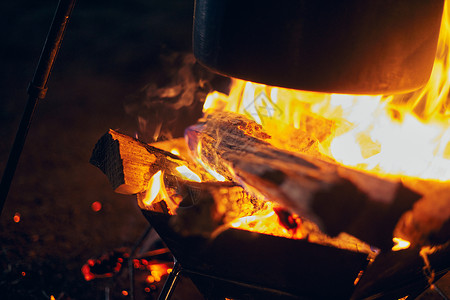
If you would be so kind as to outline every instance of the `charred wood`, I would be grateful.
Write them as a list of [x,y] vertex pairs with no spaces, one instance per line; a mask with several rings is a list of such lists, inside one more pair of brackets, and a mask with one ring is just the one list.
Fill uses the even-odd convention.
[[[375,260],[364,272],[356,287],[352,299],[399,299],[404,297],[413,298],[417,296],[446,273],[450,264],[450,247],[448,242],[447,244],[432,248],[422,249],[415,247],[400,251],[389,251],[380,253]],[[423,259],[422,255],[426,255],[427,262]]]
[[446,243],[450,240],[450,184],[447,182],[442,182],[418,180],[409,180],[404,183],[415,190],[425,195],[414,204],[413,208],[402,216],[396,228],[395,232],[396,236],[400,237],[409,241],[413,244],[424,245],[438,245]]
[[[175,171],[175,167],[188,165],[192,169],[204,180],[209,180],[213,178],[203,170],[199,168],[189,159],[188,152],[184,139],[175,139],[168,141],[155,143],[151,146],[126,135],[110,130],[96,143],[90,162],[106,174],[115,192],[125,194],[137,194],[139,204],[141,205],[146,195],[151,177],[160,170],[164,171],[163,179],[165,187],[170,193],[167,199],[144,205],[146,209],[167,214],[175,211],[175,207],[179,205],[176,211],[176,215],[172,220],[172,224],[177,231],[184,235],[197,235],[208,236],[219,226],[241,217],[250,215],[264,206],[263,202],[251,196],[240,186],[231,182],[195,182],[183,179],[179,173]],[[176,148],[180,153],[180,157],[167,151]]]
[[210,168],[229,179],[243,184],[246,189],[260,193],[296,213],[317,222],[325,232],[331,235],[335,235],[341,232],[347,232],[371,244],[384,249],[392,247],[392,235],[396,224],[401,215],[412,207],[413,203],[419,199],[420,195],[407,188],[399,181],[384,179],[343,167],[314,157],[281,150],[272,146],[269,142],[271,137],[262,130],[261,126],[240,115],[229,113],[215,113],[202,122],[187,129],[188,146],[195,156]]
[[243,188],[231,182],[207,182],[201,183],[189,182],[179,185],[177,192],[182,198],[176,211],[176,215],[171,219],[171,224],[175,231],[185,236],[197,235],[206,237],[210,237],[213,232],[220,226],[239,218],[251,215],[260,210],[264,206],[264,202],[253,197],[243,190]]

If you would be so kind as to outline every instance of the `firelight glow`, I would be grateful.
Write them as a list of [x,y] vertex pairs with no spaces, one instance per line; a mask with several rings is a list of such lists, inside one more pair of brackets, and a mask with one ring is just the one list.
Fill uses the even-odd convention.
[[[294,90],[234,79],[228,96],[216,91],[209,94],[205,100],[203,111],[205,115],[220,111],[239,113],[261,125],[264,131],[272,137],[269,141],[273,146],[290,151],[298,151],[321,158],[330,159],[341,165],[377,175],[407,180],[412,179],[434,180],[443,182],[450,181],[450,79],[450,3],[446,0],[436,55],[432,72],[428,83],[421,89],[406,94],[390,95],[355,95],[333,94]],[[264,233],[271,222],[274,216],[268,211],[257,216],[248,216],[234,221],[229,226]],[[393,252],[411,247],[408,241],[395,238]],[[305,146],[297,145],[304,136],[313,141]],[[215,178],[222,176],[215,171],[207,168],[199,161]],[[200,154],[202,146],[199,142],[197,150]]]
[[262,125],[265,131],[272,136],[275,141],[279,135],[296,137],[299,130],[308,134],[317,140],[320,153],[333,159],[342,165],[386,176],[403,176],[444,181],[450,180],[450,101],[448,97],[450,89],[450,57],[449,53],[450,41],[449,3],[446,1],[439,40],[438,48],[432,73],[429,81],[425,87],[413,93],[398,95],[349,95],[308,92],[268,86],[236,79],[228,96],[217,92],[210,94],[205,101],[204,112],[221,111],[228,111],[242,114]]

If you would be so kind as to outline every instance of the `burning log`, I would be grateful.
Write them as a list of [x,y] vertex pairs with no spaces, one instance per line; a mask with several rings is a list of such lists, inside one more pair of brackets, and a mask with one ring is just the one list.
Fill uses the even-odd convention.
[[[319,288],[308,289],[298,285],[299,279],[309,287],[321,282],[336,283],[331,289],[335,295],[338,288],[343,298],[348,299],[355,288],[355,278],[360,281],[357,286],[356,299],[377,293],[383,289],[386,281],[379,278],[380,268],[384,277],[395,283],[388,285],[395,287],[396,281],[408,286],[423,279],[421,262],[414,247],[411,260],[395,264],[397,257],[405,257],[402,253],[386,251],[387,256],[378,263],[378,258],[366,269],[371,250],[364,251],[359,242],[320,240],[321,236],[311,232],[301,240],[254,233],[221,225],[246,216],[251,216],[267,204],[252,196],[241,186],[229,181],[222,182],[212,181],[212,177],[197,167],[188,157],[184,140],[175,140],[149,145],[111,130],[98,141],[91,158],[91,163],[97,166],[107,175],[116,191],[126,193],[137,191],[138,198],[145,198],[155,176],[158,172],[170,199],[176,199],[176,215],[171,217],[165,198],[143,208],[143,212],[184,267],[199,272],[225,278],[238,274],[246,274],[237,279],[243,282],[258,282],[273,288],[287,291],[296,295],[315,295],[320,294],[320,298],[330,298]],[[310,197],[307,202],[293,203],[290,208],[307,204],[310,212],[316,214],[324,225],[342,222],[350,229],[345,231],[354,234],[360,221],[364,230],[370,230],[369,222],[385,240],[376,240],[370,232],[360,231],[362,238],[380,247],[382,241],[388,246],[392,232],[378,227],[383,221],[396,223],[396,219],[389,210],[397,213],[419,196],[399,183],[377,178],[306,156],[294,154],[274,148],[266,141],[271,138],[254,123],[240,117],[225,115],[227,119],[216,122],[215,136],[211,130],[193,132],[191,127],[188,133],[190,143],[195,138],[201,143],[220,136],[208,149],[215,147],[214,156],[206,156],[202,147],[196,148],[203,157],[202,163],[208,168],[212,166],[209,159],[215,159],[221,169],[213,169],[225,176],[241,180],[246,185],[256,183],[253,188],[273,196],[275,190],[287,204],[292,200],[291,188],[294,192],[304,190],[302,195]],[[190,166],[204,182],[189,181],[176,169],[181,166]],[[252,272],[262,257],[272,258],[275,250],[277,260],[263,259],[264,262],[274,261],[267,265],[267,272],[261,277],[259,272]],[[290,229],[298,225],[291,215],[282,210],[273,209]],[[449,247],[430,258],[431,263],[446,266],[445,258]],[[356,216],[346,212],[350,205],[358,205],[352,211],[362,215]],[[411,278],[409,265],[410,261],[414,262],[414,272]],[[404,291],[388,290],[392,294],[403,296]],[[363,218],[371,213],[378,213],[369,221]],[[168,151],[177,147],[180,157]],[[442,276],[442,269],[436,269],[436,277]],[[316,206],[323,206],[329,214],[325,214]],[[241,174],[247,174],[250,181],[244,181]],[[344,216],[351,219],[346,224],[343,220]],[[271,168],[277,172],[263,173]],[[296,265],[291,274],[292,260]],[[336,278],[343,279],[337,285]],[[202,125],[207,128],[209,120]],[[251,270],[248,274],[240,270]],[[402,275],[396,277],[397,270]],[[256,248],[259,254],[253,255]],[[340,247],[341,242],[348,245]],[[254,161],[260,162],[259,168]],[[302,269],[301,275],[296,271]]]
[[447,243],[450,239],[450,184],[445,182],[427,181],[412,180],[404,182],[411,188],[423,193],[424,197],[415,203],[413,209],[404,214],[400,220],[395,231],[395,235],[409,241],[413,244],[426,244],[437,245]]
[[334,235],[344,231],[383,249],[392,247],[392,234],[398,220],[403,213],[411,208],[414,202],[421,196],[407,188],[400,182],[376,177],[321,160],[310,156],[293,153],[277,149],[269,144],[270,136],[263,132],[261,126],[239,115],[231,113],[217,113],[209,115],[205,121],[187,129],[186,133],[190,149],[195,156],[211,169],[229,179],[240,182],[248,189],[260,193],[296,213],[309,218],[319,224],[326,233]]
[[205,182],[201,183],[191,182],[185,182],[176,190],[183,200],[180,202],[175,215],[171,220],[171,224],[173,229],[182,235],[187,236],[191,235],[209,237],[220,225],[227,224],[238,218],[252,215],[264,207],[264,202],[253,197],[243,190],[243,188],[231,182]]
[[[174,139],[149,145],[123,134],[110,130],[97,143],[93,151],[90,162],[101,170],[108,178],[115,192],[125,194],[137,194],[139,203],[142,208],[168,213],[169,209],[176,210],[176,215],[172,220],[173,227],[180,233],[184,235],[197,235],[208,236],[221,225],[238,218],[250,215],[264,206],[263,202],[249,195],[242,187],[230,182],[207,182],[213,178],[208,174],[195,166],[193,162],[189,160],[188,151],[184,139]],[[152,203],[144,203],[151,180],[160,169],[164,171],[164,187],[171,192],[170,198]],[[196,182],[188,179],[176,170],[181,166],[188,166],[206,182]],[[167,151],[176,148],[183,158]],[[171,206],[169,202],[175,200],[180,203]]]

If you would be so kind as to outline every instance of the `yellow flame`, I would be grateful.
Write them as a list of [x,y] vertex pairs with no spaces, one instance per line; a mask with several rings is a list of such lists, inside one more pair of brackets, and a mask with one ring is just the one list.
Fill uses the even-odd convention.
[[264,208],[252,215],[238,218],[230,222],[230,226],[234,228],[238,228],[244,230],[256,232],[278,236],[283,237],[300,239],[305,238],[300,231],[291,231],[281,225],[278,217],[273,209],[273,205],[271,202],[267,202]]
[[143,202],[146,206],[149,206],[157,200],[159,201],[164,200],[169,198],[166,191],[163,180],[162,179],[163,172],[160,170],[153,175],[149,182],[149,189]]
[[195,173],[192,171],[186,166],[179,166],[175,168],[179,173],[180,173],[181,177],[187,180],[198,182],[202,182],[201,178]]
[[393,239],[394,245],[392,248],[392,251],[397,251],[406,249],[410,247],[410,242],[406,240],[402,240],[404,239],[394,237]]
[[179,150],[175,148],[174,148],[170,150],[171,153],[175,155],[178,155],[179,157],[180,153]]
[[318,141],[318,148],[321,153],[332,158],[338,163],[358,169],[385,175],[406,176],[445,181],[450,180],[450,100],[448,99],[450,87],[449,75],[450,57],[449,53],[450,41],[450,4],[446,1],[436,58],[430,79],[425,87],[413,93],[398,95],[380,95],[376,96],[332,94],[308,92],[268,86],[235,79],[229,96],[215,92],[208,96],[204,109],[206,114],[216,110],[235,112],[246,116],[263,126],[264,130],[275,139],[279,136],[298,136],[295,130],[301,130],[309,134]]

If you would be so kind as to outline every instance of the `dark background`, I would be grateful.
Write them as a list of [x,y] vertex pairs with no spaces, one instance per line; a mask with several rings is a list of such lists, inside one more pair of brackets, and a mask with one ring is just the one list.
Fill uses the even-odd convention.
[[[100,297],[98,284],[84,281],[80,269],[89,257],[96,257],[109,250],[124,246],[131,247],[148,225],[137,207],[134,197],[114,194],[105,176],[88,162],[92,150],[97,140],[111,127],[131,134],[137,130],[137,120],[125,113],[124,104],[129,96],[135,94],[159,73],[161,53],[169,51],[181,52],[190,51],[193,0],[153,0],[93,1],[79,0],[76,5],[48,86],[47,98],[39,103],[27,140],[0,222],[0,299],[49,299],[50,294],[63,299],[95,299]],[[0,22],[0,54],[0,169],[2,173],[27,99],[26,88],[31,80],[57,4],[57,0],[17,0],[2,3]],[[90,205],[96,201],[102,203],[102,209],[95,213]],[[21,215],[20,222],[16,223],[12,219],[17,212]]]

